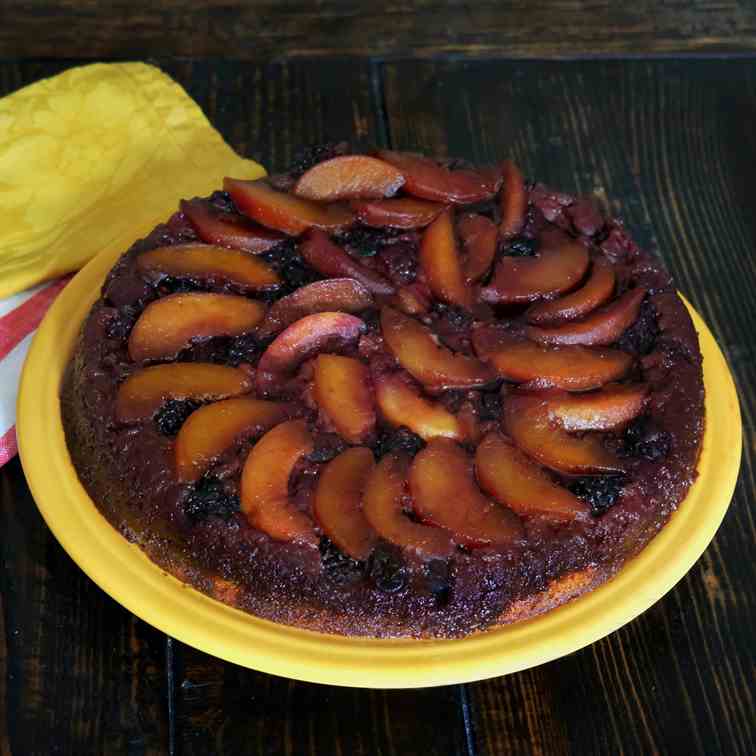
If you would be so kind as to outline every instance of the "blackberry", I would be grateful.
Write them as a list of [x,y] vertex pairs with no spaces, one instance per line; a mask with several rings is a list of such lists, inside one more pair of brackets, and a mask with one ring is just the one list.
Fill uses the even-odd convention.
[[180,400],[168,399],[156,414],[154,420],[161,434],[167,436],[175,436],[178,432],[185,421],[192,412],[200,406],[200,403],[190,400]]
[[498,421],[501,416],[501,397],[499,391],[494,391],[490,392],[480,392],[480,402],[479,417],[481,421]]
[[659,333],[656,311],[653,305],[647,299],[642,302],[639,315],[635,322],[625,331],[617,342],[617,346],[621,349],[640,356],[650,353],[654,347]]
[[127,338],[139,314],[138,308],[130,305],[124,305],[117,310],[117,314],[107,322],[106,333],[107,338],[112,339],[122,340]]
[[382,247],[390,243],[396,237],[406,232],[401,230],[385,228],[374,228],[367,226],[357,225],[339,234],[335,238],[336,243],[344,247],[352,254],[364,257],[371,257],[376,255]]
[[332,433],[321,433],[316,436],[313,451],[307,455],[307,459],[311,462],[324,463],[329,461],[345,450],[347,445],[338,434]]
[[341,584],[357,579],[361,576],[363,568],[363,563],[353,559],[337,548],[329,538],[322,536],[319,542],[319,549],[321,561],[323,569],[334,582]]
[[473,321],[472,317],[468,312],[461,308],[437,302],[434,307],[446,321],[453,330],[460,331],[467,330]]
[[239,510],[240,506],[239,496],[228,494],[221,481],[215,478],[202,478],[189,493],[184,503],[184,512],[191,523],[196,523],[210,516],[216,516],[227,521]]
[[621,476],[597,476],[579,478],[573,481],[568,487],[573,494],[590,505],[592,517],[598,517],[603,514],[616,504],[619,498],[623,485]]
[[421,438],[407,428],[402,426],[399,429],[386,431],[381,436],[376,446],[377,455],[381,457],[388,453],[395,451],[406,453],[413,457],[423,448],[425,444]]
[[227,357],[227,362],[233,366],[237,366],[243,362],[251,363],[262,350],[260,343],[254,335],[250,334],[245,334],[233,339],[228,346]]
[[203,290],[202,284],[189,278],[184,278],[164,277],[157,283],[157,289],[161,295],[165,295],[181,293],[189,293]]
[[366,568],[366,573],[379,590],[388,593],[394,593],[400,591],[408,584],[408,570],[400,552],[397,548],[385,543],[381,543],[375,549],[367,561]]
[[436,602],[439,606],[444,606],[448,604],[450,599],[453,579],[449,562],[442,559],[432,559],[425,565],[425,571],[427,580],[428,588],[435,598]]
[[418,262],[416,250],[416,246],[410,242],[402,241],[387,245],[382,249],[379,256],[380,260],[393,283],[399,286],[408,285],[416,279]]
[[349,144],[345,142],[334,143],[334,142],[312,145],[301,149],[296,155],[288,173],[293,177],[299,177],[313,166],[319,163],[337,156],[350,153],[350,149]]
[[319,280],[321,276],[311,268],[298,256],[292,258],[283,265],[281,269],[281,274],[286,284],[284,293],[288,293],[315,281]]
[[509,244],[504,250],[504,254],[508,256],[524,257],[529,256],[534,256],[537,248],[537,242],[535,239],[519,236],[511,240]]
[[639,457],[652,461],[666,457],[669,453],[671,448],[671,438],[669,434],[656,426],[648,416],[641,416],[629,424],[625,431],[620,451],[623,455]]

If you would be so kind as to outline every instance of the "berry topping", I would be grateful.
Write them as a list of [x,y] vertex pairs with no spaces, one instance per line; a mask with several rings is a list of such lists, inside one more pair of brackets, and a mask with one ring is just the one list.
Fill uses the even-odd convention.
[[379,543],[367,561],[366,570],[368,576],[381,591],[388,593],[395,593],[403,589],[408,581],[408,571],[400,550],[395,546],[385,543]]
[[238,496],[228,493],[221,481],[215,478],[202,478],[190,491],[184,502],[184,512],[189,520],[193,523],[199,522],[211,516],[219,517],[227,521],[241,508]]
[[621,452],[628,456],[641,457],[650,461],[654,461],[665,457],[669,454],[671,447],[671,439],[667,432],[659,428],[649,417],[644,415],[633,421],[625,430]]
[[601,476],[599,477],[585,477],[574,480],[569,486],[570,491],[576,496],[590,506],[592,517],[599,517],[616,504],[620,497],[624,480],[619,476]]
[[155,416],[154,420],[161,434],[168,436],[175,436],[179,431],[184,422],[193,411],[199,407],[199,403],[191,400],[178,400],[168,399]]

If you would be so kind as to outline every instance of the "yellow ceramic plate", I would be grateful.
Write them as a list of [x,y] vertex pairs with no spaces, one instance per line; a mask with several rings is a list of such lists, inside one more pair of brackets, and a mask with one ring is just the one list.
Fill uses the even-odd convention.
[[48,525],[67,552],[99,586],[136,615],[180,641],[237,664],[277,675],[313,682],[370,687],[419,687],[479,680],[535,666],[582,648],[625,624],[652,605],[685,575],[712,539],[729,504],[736,480],[741,452],[741,426],[736,391],[724,359],[705,323],[692,311],[703,354],[706,395],[706,430],[699,468],[700,476],[680,509],[656,538],[611,581],[589,594],[543,616],[461,640],[433,641],[349,639],[299,630],[264,621],[214,601],[163,572],[105,521],[79,482],[68,455],[61,421],[58,390],[80,324],[99,293],[100,283],[117,258],[115,254],[96,257],[68,285],[49,312],[34,340],[23,371],[18,409],[18,436],[23,466],[34,498]]

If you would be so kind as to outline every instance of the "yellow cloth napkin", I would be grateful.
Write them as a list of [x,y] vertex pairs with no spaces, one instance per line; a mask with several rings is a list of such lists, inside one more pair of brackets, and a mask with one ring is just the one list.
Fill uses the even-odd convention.
[[179,198],[207,194],[220,186],[225,175],[256,178],[266,173],[259,164],[239,157],[214,130],[196,103],[172,79],[153,66],[138,63],[86,65],[33,84],[0,100],[0,298],[78,268],[100,251],[126,248],[177,209]]

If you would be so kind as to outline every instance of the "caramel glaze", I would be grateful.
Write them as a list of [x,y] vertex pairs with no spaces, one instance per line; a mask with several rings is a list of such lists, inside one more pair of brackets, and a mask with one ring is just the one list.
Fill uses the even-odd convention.
[[[649,290],[640,321],[623,336],[618,346],[636,354],[642,341],[647,354],[639,354],[633,378],[647,382],[652,389],[648,417],[669,441],[669,452],[657,459],[627,456],[628,475],[618,502],[602,515],[559,527],[526,520],[526,541],[502,552],[486,549],[456,552],[449,563],[425,564],[405,553],[400,578],[382,586],[359,565],[345,561],[340,569],[328,569],[317,550],[276,542],[252,528],[238,511],[227,519],[211,515],[195,523],[184,512],[188,488],[174,482],[172,438],[161,434],[153,421],[125,428],[114,421],[114,402],[118,384],[136,368],[125,353],[129,328],[147,303],[159,296],[166,282],[148,281],[136,271],[136,255],[158,246],[196,241],[194,230],[180,212],[133,245],[110,272],[99,299],[83,324],[79,342],[62,385],[62,410],[68,444],[82,483],[107,520],[162,568],[204,592],[255,615],[282,623],[335,634],[383,637],[457,637],[539,613],[605,581],[651,540],[684,498],[693,480],[704,426],[703,381],[697,337],[688,314],[659,262],[636,246],[618,221],[603,221],[590,204],[536,185],[530,188],[530,210],[524,234],[533,236],[552,223],[570,232],[590,247],[592,255],[605,255],[615,266],[619,291],[635,285]],[[248,444],[230,448],[213,471],[230,493],[236,492]],[[292,492],[303,509],[309,510],[313,486],[322,463],[309,461],[292,478]],[[453,348],[470,351],[467,326],[452,326],[444,312],[433,312],[434,327]],[[372,332],[366,340],[375,365],[394,365],[393,358],[382,352],[374,311],[364,314]],[[218,339],[186,349],[179,359],[223,360],[224,348]],[[326,430],[313,412],[303,402],[300,413],[312,421],[316,432]],[[622,436],[607,434],[606,444],[621,450]],[[230,200],[218,192],[211,201],[227,210]],[[379,266],[375,258],[362,258],[363,264]],[[523,310],[504,315],[517,321]],[[444,397],[452,405],[460,397]]]

